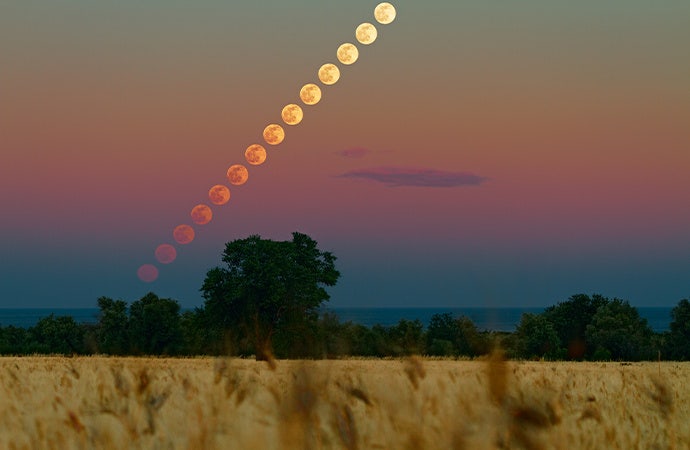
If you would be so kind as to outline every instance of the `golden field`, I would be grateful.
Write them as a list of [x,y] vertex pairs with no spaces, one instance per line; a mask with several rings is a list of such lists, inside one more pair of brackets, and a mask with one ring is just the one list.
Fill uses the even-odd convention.
[[545,449],[686,449],[690,448],[690,363],[616,363],[506,362],[497,356],[481,361],[461,361],[424,359],[380,360],[278,361],[274,371],[267,364],[250,360],[202,358],[190,359],[81,357],[0,357],[0,449],[80,449],[103,448],[165,449],[264,449],[277,448],[400,449],[485,449],[508,448]]

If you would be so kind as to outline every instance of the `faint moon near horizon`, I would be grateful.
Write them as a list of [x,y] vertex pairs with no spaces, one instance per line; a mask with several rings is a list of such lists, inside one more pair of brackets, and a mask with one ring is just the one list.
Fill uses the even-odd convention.
[[246,149],[245,154],[245,158],[249,164],[254,165],[260,165],[265,162],[267,158],[267,154],[265,149],[262,145],[258,144],[252,144]]
[[241,185],[247,182],[248,178],[248,172],[247,168],[242,165],[236,164],[229,167],[227,173],[227,177],[230,183],[234,185]]
[[357,40],[364,45],[368,45],[374,42],[377,38],[377,29],[373,24],[369,23],[361,23],[356,29],[355,35]]
[[263,132],[263,136],[266,143],[270,145],[277,145],[284,141],[285,135],[284,129],[280,125],[276,124],[271,124],[266,126]]
[[300,97],[303,103],[307,105],[315,105],[321,100],[322,94],[321,90],[317,84],[310,83],[303,86],[300,91]]
[[173,262],[176,258],[177,254],[175,247],[169,244],[161,244],[156,248],[155,252],[155,256],[158,261],[162,264],[169,264]]
[[197,224],[202,225],[209,223],[212,219],[212,211],[210,207],[204,204],[197,205],[191,210],[190,215],[193,222]]
[[180,244],[187,244],[191,243],[194,239],[195,233],[192,227],[186,224],[182,224],[177,226],[173,231],[173,236],[176,242]]
[[336,64],[328,63],[321,66],[318,71],[318,75],[319,79],[323,84],[328,85],[333,85],[339,80],[340,76],[340,71]]
[[229,200],[231,196],[230,189],[223,185],[214,185],[209,191],[208,195],[211,202],[216,205],[222,205],[226,204]]
[[346,65],[350,65],[356,62],[359,56],[359,52],[357,48],[354,44],[349,43],[345,43],[340,45],[337,51],[337,58],[341,63]]
[[145,264],[140,266],[136,273],[141,281],[149,283],[154,281],[158,278],[159,272],[155,266],[151,264]]
[[376,6],[374,13],[375,18],[379,23],[384,24],[389,24],[395,20],[396,16],[396,11],[395,7],[391,4],[387,2],[383,2]]
[[281,116],[284,122],[289,125],[297,125],[302,121],[303,117],[303,110],[299,105],[295,104],[288,104],[283,108],[281,112]]

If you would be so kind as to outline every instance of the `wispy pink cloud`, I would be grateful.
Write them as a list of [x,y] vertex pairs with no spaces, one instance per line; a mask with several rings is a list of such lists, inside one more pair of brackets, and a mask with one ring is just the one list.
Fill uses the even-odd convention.
[[372,153],[372,150],[366,148],[360,147],[353,147],[334,152],[339,156],[347,158],[362,158]]
[[449,187],[470,186],[479,185],[488,180],[488,178],[468,172],[456,172],[439,170],[427,168],[382,166],[377,167],[353,170],[344,173],[339,177],[364,179],[382,183],[390,187],[410,186],[419,187]]

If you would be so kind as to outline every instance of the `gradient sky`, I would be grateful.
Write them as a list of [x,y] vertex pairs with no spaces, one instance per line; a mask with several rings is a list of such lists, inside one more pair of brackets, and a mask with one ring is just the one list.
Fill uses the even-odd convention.
[[219,264],[225,242],[255,234],[284,241],[294,231],[305,232],[337,256],[342,279],[331,291],[331,306],[547,306],[579,292],[626,298],[635,306],[669,306],[690,295],[690,26],[690,2],[625,0],[545,1],[394,1],[399,16],[392,24],[379,27],[378,41],[361,49],[357,63],[341,67],[341,81],[324,89],[322,102],[305,110],[303,123],[286,129],[286,141],[269,151],[267,163],[251,169],[248,184],[233,188],[229,204],[214,208],[214,221],[197,229],[196,241],[179,249],[176,262],[160,267],[160,279],[148,285],[135,276],[140,264],[156,262],[153,253],[159,243],[172,243],[172,228],[189,221],[189,212],[215,183],[224,183],[227,166],[244,162],[244,148],[260,141],[264,125],[279,121],[282,106],[297,101],[301,85],[317,81],[318,66],[335,60],[337,46],[353,39],[356,25],[373,19],[374,0],[163,1],[11,0],[0,4],[0,307],[95,307],[99,295],[134,301],[149,291],[178,300],[185,307],[201,305],[199,290],[207,270]]

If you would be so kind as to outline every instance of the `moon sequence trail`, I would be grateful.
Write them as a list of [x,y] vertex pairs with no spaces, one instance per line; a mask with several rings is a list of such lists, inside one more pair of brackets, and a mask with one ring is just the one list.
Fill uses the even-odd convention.
[[[319,82],[325,87],[338,83],[342,72],[336,63],[328,62],[319,67],[316,73]],[[272,123],[263,128],[263,141],[269,148],[280,144],[284,141],[286,133],[282,124]],[[207,203],[199,203],[190,209],[190,222],[197,226],[208,224],[213,219],[213,210]],[[344,66],[354,64],[359,57],[359,50],[356,44],[346,42],[339,46],[335,54],[337,61]],[[322,95],[322,89],[317,83],[307,83],[299,90],[299,100],[306,106],[311,106],[320,102]],[[290,103],[282,108],[280,116],[286,126],[295,126],[301,123],[304,117],[303,108],[296,103]],[[247,147],[244,154],[246,162],[251,166],[259,166],[267,160],[267,151],[265,146],[259,143],[253,143]],[[229,186],[218,184],[211,187],[207,194],[208,202],[217,207],[227,204],[231,198],[231,192]],[[249,170],[244,164],[233,164],[226,171],[227,182],[233,186],[241,186],[249,180]],[[192,243],[196,234],[194,226],[188,224],[180,224],[173,228],[172,237],[176,245],[186,245]],[[365,22],[356,27],[355,36],[358,43],[364,45],[370,45],[376,40],[378,33],[376,26],[371,23]],[[374,20],[382,25],[390,24],[396,18],[396,9],[391,3],[384,2],[377,5],[374,10]],[[162,243],[155,248],[154,256],[158,264],[165,265],[174,262],[177,256],[176,247],[170,243]],[[149,283],[158,279],[159,270],[156,264],[147,263],[140,266],[136,272],[141,281]]]

